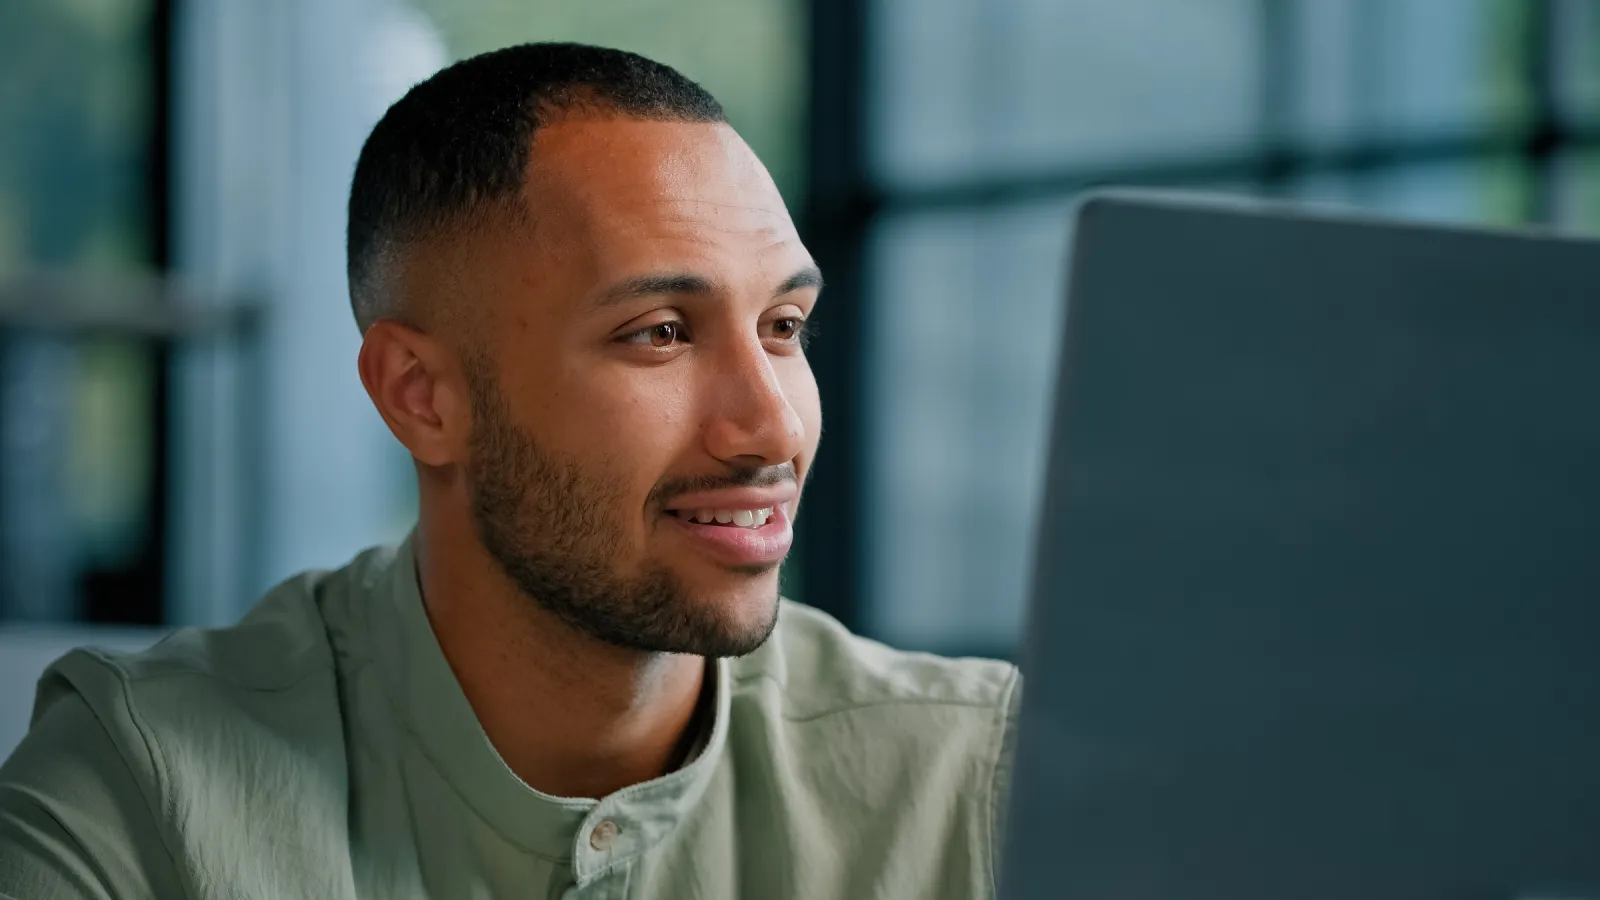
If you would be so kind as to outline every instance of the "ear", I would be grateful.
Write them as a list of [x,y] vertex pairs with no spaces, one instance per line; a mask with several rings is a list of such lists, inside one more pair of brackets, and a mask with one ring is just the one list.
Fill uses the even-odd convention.
[[359,375],[370,398],[394,435],[420,464],[436,467],[465,462],[469,445],[471,408],[463,376],[452,355],[436,338],[393,320],[381,320],[368,327],[358,358]]

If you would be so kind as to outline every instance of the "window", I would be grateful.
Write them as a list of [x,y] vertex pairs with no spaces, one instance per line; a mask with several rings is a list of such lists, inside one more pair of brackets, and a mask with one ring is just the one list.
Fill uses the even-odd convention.
[[[0,619],[157,622],[161,615],[163,512],[161,437],[162,350],[117,328],[82,329],[70,323],[95,318],[86,307],[132,307],[138,301],[114,286],[116,276],[143,275],[163,263],[162,69],[164,5],[154,0],[103,0],[93,3],[13,0],[0,5],[0,184],[0,573]],[[32,284],[72,284],[56,299],[42,299]],[[46,327],[34,313],[47,302],[55,321]]]
[[[811,232],[832,280],[842,266],[848,297],[830,287],[830,317],[842,303],[859,305],[858,340],[826,359],[824,407],[833,415],[824,454],[846,451],[849,462],[822,460],[816,481],[828,521],[810,509],[808,584],[822,575],[828,588],[811,598],[869,634],[901,645],[953,652],[1011,654],[1024,609],[1034,511],[1040,492],[1071,202],[1083,188],[1106,182],[1168,185],[1296,198],[1435,220],[1599,226],[1600,6],[1584,0],[1167,0],[875,0],[868,15],[852,19],[846,0],[819,0],[817,32],[835,35],[834,69],[855,74],[868,99],[855,120],[836,118],[850,88],[826,72],[814,73],[814,128],[846,131],[833,155],[812,162],[855,177],[823,186]],[[860,235],[863,249],[853,256],[836,234]],[[849,382],[865,385],[864,400],[852,410]]]
[[520,42],[568,40],[628,49],[672,66],[703,85],[723,103],[733,124],[761,157],[791,204],[799,195],[802,173],[799,137],[803,111],[804,66],[803,9],[800,0],[616,0],[604,3],[528,3],[517,0],[414,0],[439,31],[453,60]]

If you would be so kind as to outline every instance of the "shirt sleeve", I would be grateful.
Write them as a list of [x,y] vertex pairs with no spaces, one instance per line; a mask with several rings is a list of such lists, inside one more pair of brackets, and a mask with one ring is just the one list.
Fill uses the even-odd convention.
[[1019,670],[1013,669],[1007,697],[1002,707],[999,747],[994,760],[990,789],[991,871],[997,881],[1002,870],[1002,857],[1004,853],[1020,715],[1023,679]]
[[31,730],[0,769],[0,895],[33,900],[151,900],[184,897],[146,791],[127,757],[96,711],[62,676],[51,674],[41,683]]

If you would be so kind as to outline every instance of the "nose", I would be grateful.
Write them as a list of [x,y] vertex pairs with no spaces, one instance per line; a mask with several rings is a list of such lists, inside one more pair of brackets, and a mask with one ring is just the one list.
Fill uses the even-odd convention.
[[709,388],[712,404],[705,428],[706,449],[716,458],[737,468],[754,468],[778,465],[792,460],[802,449],[805,424],[791,403],[771,357],[758,339],[753,337],[729,348],[721,365],[714,367]]

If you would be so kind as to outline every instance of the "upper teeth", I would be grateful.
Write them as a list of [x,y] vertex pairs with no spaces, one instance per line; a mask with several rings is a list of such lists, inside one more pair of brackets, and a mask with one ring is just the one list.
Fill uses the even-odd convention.
[[762,527],[773,514],[773,508],[761,508],[759,509],[712,509],[682,510],[678,513],[688,520],[706,524],[714,523],[731,524],[740,527]]

